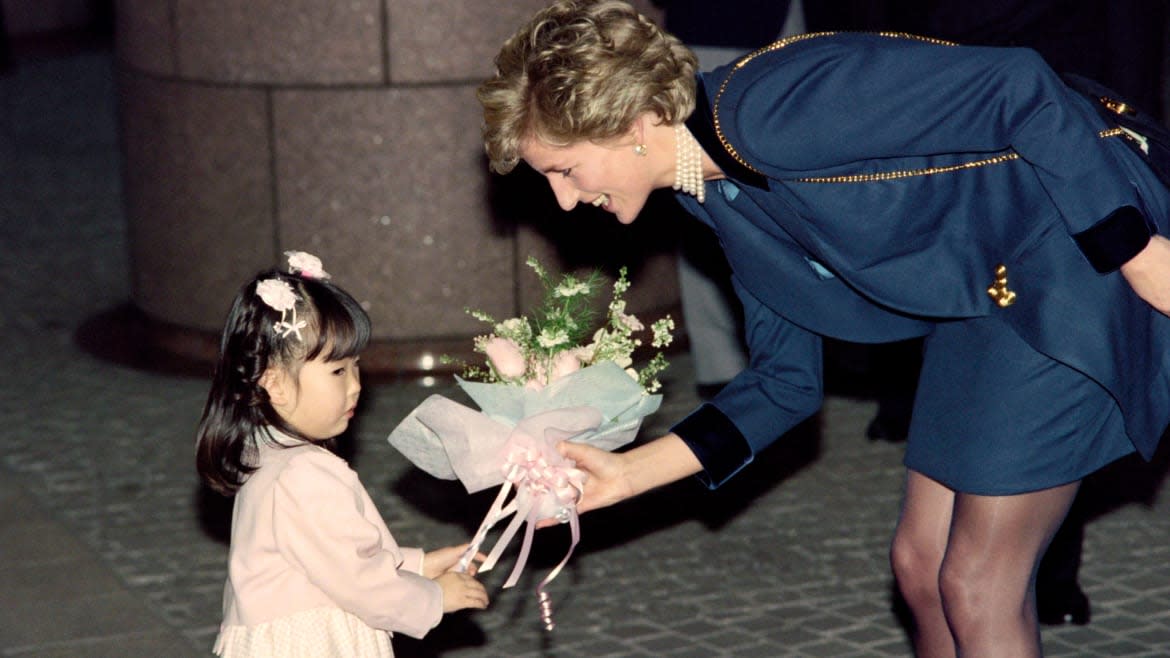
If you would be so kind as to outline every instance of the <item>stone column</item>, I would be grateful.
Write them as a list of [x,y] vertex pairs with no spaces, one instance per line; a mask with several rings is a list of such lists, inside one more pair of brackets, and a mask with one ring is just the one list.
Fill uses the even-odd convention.
[[678,300],[671,247],[648,233],[665,220],[651,218],[643,229],[623,230],[591,208],[564,214],[535,175],[491,176],[482,153],[476,86],[489,74],[498,45],[545,0],[334,0],[119,0],[117,7],[117,47],[125,160],[125,199],[129,220],[134,303],[149,318],[153,339],[169,350],[208,359],[235,289],[257,271],[281,263],[283,250],[297,249],[319,254],[336,281],[363,303],[373,319],[376,343],[363,361],[378,370],[411,371],[436,367],[433,355],[466,353],[484,326],[463,312],[471,306],[503,318],[529,309],[538,288],[523,261],[532,253],[554,270],[630,264],[634,286],[630,308],[649,311],[672,308]]

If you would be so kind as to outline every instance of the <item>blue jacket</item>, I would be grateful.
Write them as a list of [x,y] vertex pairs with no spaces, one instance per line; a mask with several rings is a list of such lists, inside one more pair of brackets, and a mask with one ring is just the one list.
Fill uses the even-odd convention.
[[903,35],[797,35],[699,77],[699,102],[687,125],[729,177],[709,185],[706,204],[678,195],[687,210],[715,230],[731,265],[734,285],[744,305],[751,365],[715,398],[674,427],[704,465],[708,486],[717,486],[821,404],[821,335],[859,342],[884,342],[928,333],[934,323],[999,314],[1035,349],[1090,376],[1113,394],[1123,412],[1130,441],[1149,459],[1170,416],[1170,320],[1139,299],[1116,269],[1170,223],[1170,194],[1134,147],[1134,139],[1107,120],[1087,97],[1071,89],[1031,49],[960,47]]

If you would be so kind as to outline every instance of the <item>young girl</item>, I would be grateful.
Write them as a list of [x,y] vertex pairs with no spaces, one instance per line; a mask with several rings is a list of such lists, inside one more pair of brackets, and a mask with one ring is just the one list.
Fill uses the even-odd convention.
[[399,547],[354,471],[330,451],[334,438],[346,429],[359,398],[358,355],[369,341],[370,319],[350,295],[328,282],[319,260],[302,252],[288,252],[290,274],[272,270],[258,275],[236,295],[222,335],[219,361],[198,432],[197,463],[199,474],[217,492],[235,496],[223,622],[214,650],[219,656],[392,656],[391,632],[423,637],[447,612],[487,606],[486,589],[469,574],[451,571],[466,546],[453,546],[424,554],[421,549]]

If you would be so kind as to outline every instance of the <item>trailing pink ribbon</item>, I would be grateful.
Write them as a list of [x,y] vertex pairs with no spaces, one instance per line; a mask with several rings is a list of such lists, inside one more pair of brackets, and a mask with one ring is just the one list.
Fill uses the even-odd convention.
[[[551,603],[545,588],[566,565],[580,539],[580,530],[576,504],[582,494],[586,476],[573,462],[562,457],[554,447],[561,437],[535,438],[519,427],[511,435],[504,447],[504,462],[501,467],[504,480],[503,485],[460,562],[460,570],[465,570],[492,528],[503,518],[514,516],[478,571],[485,572],[493,568],[523,524],[527,524],[521,548],[515,564],[503,588],[513,587],[518,581],[529,556],[537,523],[544,518],[555,518],[571,526],[571,543],[563,559],[540,583],[536,590],[541,606],[541,617],[546,629],[553,630]],[[545,434],[558,434],[547,429]]]

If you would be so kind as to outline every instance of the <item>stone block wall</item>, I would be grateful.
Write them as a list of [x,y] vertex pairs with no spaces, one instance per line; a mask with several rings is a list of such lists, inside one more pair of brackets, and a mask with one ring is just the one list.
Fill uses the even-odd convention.
[[[281,252],[296,248],[319,254],[337,282],[361,300],[374,321],[376,344],[366,360],[373,367],[398,371],[428,368],[435,354],[465,351],[484,325],[464,314],[465,307],[480,308],[501,318],[530,309],[539,290],[523,261],[534,254],[555,270],[630,265],[634,282],[633,310],[670,310],[678,301],[672,247],[660,238],[666,217],[648,217],[626,230],[591,208],[561,213],[543,181],[520,172],[501,178],[488,173],[479,135],[481,117],[474,90],[489,73],[499,44],[545,0],[336,0],[120,0],[116,6],[120,107],[125,156],[125,201],[129,217],[134,302],[161,331],[152,333],[170,349],[209,357],[234,290],[256,271],[282,262]],[[653,13],[648,0],[638,6]]]

